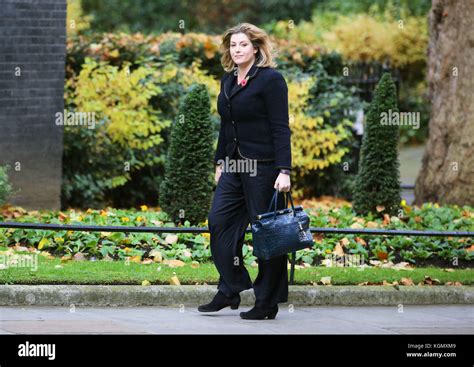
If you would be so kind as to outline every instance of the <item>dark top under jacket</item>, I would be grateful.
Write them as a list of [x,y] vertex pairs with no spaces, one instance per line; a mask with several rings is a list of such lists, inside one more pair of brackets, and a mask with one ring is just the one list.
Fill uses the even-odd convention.
[[248,78],[245,86],[237,85],[237,77],[233,72],[225,73],[221,81],[221,89],[217,103],[217,108],[221,118],[221,123],[217,147],[213,161],[217,164],[218,160],[224,160],[226,156],[233,157],[236,149],[241,157],[261,161],[274,161],[276,169],[291,169],[291,150],[288,105],[288,90],[286,82],[280,72],[271,67],[258,67],[254,63],[247,74]]

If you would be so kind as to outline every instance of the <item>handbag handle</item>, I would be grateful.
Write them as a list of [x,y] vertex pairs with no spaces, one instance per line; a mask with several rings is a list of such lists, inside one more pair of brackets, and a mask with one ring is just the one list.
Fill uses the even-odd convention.
[[[274,205],[274,219],[276,218],[277,206],[278,195],[278,191],[276,188],[272,198],[272,199],[268,208],[267,212],[270,212],[272,205],[273,203]],[[295,210],[293,201],[290,192],[284,192],[285,198],[290,200],[291,206],[293,212],[293,214]],[[285,208],[289,207],[288,206],[287,200],[285,200]]]

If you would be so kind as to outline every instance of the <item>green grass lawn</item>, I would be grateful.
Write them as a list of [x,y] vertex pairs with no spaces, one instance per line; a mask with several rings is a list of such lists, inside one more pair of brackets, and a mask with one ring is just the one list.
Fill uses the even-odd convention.
[[[48,259],[38,255],[38,266],[36,271],[23,267],[10,267],[0,270],[0,284],[141,284],[143,280],[147,280],[152,284],[168,284],[174,272],[182,284],[217,284],[219,274],[212,263],[204,263],[195,269],[188,264],[182,267],[171,268],[167,265],[156,263],[146,265],[122,261],[70,261],[61,263],[60,259]],[[330,276],[332,285],[354,285],[365,282],[376,283],[399,281],[403,278],[411,278],[416,285],[427,277],[439,280],[441,284],[448,282],[460,282],[464,285],[474,285],[474,269],[461,269],[447,272],[442,269],[430,267],[411,270],[399,270],[375,268],[367,268],[363,270],[357,268],[317,267],[299,269],[295,270],[295,283],[302,285],[320,281],[322,277]],[[247,266],[253,280],[256,276],[259,268]],[[60,264],[62,268],[55,268]]]

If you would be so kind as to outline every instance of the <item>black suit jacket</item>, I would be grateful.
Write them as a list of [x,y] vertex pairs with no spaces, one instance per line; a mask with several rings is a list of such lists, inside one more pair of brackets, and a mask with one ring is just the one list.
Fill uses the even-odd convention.
[[291,169],[291,132],[289,126],[288,101],[288,89],[284,78],[277,70],[267,67],[263,68],[259,67],[254,63],[247,74],[248,80],[245,86],[238,85],[234,73],[225,73],[221,81],[221,89],[217,103],[217,108],[221,118],[221,122],[217,147],[214,159],[216,164],[227,156],[231,159],[236,151],[241,157],[260,161],[274,161],[275,167],[280,168]]

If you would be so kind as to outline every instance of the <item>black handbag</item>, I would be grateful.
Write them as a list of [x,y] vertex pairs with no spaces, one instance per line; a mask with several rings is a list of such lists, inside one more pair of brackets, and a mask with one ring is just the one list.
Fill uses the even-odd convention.
[[[285,193],[291,204],[291,208],[288,208],[286,201],[285,209],[277,210],[278,191],[276,189],[266,214],[257,215],[256,219],[251,226],[253,241],[253,255],[266,260],[292,252],[294,258],[294,252],[308,247],[312,247],[314,243],[309,227],[310,220],[309,217],[301,205],[294,206],[290,192]],[[270,211],[273,203],[274,205],[274,210]]]

